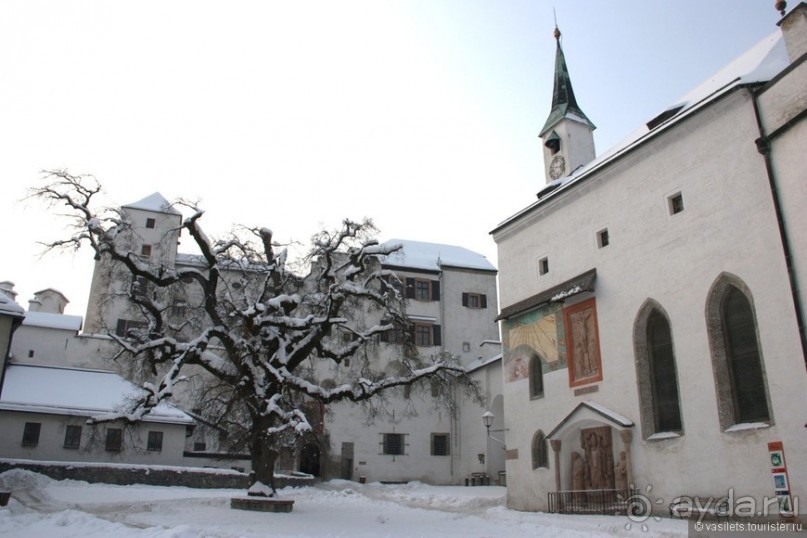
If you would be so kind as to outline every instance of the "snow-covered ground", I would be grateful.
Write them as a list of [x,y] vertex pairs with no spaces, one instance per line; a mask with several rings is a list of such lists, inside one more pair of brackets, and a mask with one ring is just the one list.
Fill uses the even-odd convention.
[[505,489],[501,487],[431,486],[419,483],[402,485],[362,484],[345,481],[330,481],[311,487],[281,490],[281,497],[295,500],[293,512],[279,514],[234,510],[229,507],[230,498],[244,495],[243,490],[201,489],[133,485],[119,486],[72,481],[57,481],[29,471],[13,470],[0,474],[0,488],[13,491],[9,505],[0,509],[0,536],[19,538],[108,538],[215,538],[294,537],[407,538],[424,536],[473,538],[484,537],[497,538],[535,536],[625,536],[660,537],[686,536],[686,522],[651,518],[641,524],[619,516],[568,516],[512,511],[504,507]]

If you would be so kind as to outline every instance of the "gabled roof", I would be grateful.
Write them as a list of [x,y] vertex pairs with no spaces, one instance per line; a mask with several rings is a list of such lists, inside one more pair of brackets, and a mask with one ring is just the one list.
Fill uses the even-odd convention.
[[[491,233],[496,233],[502,228],[530,213],[533,209],[562,194],[635,148],[654,138],[676,124],[736,89],[744,86],[763,83],[771,80],[790,64],[781,31],[777,30],[701,84],[683,96],[633,132],[621,142],[588,164],[577,169],[568,176],[552,182],[539,193],[540,199],[501,222]],[[662,122],[653,122],[669,110],[676,111]],[[651,123],[652,130],[647,123]]]
[[[139,389],[134,385],[113,372],[108,371],[15,364],[11,364],[6,368],[2,394],[0,396],[0,410],[79,416],[88,417],[123,410],[128,402],[139,395]],[[175,407],[162,402],[142,420],[149,422],[187,424],[193,423],[192,419],[182,411]]]
[[157,212],[175,215],[181,215],[181,213],[172,206],[159,192],[156,192],[136,202],[122,206],[122,207]]
[[628,418],[611,410],[604,406],[591,400],[587,400],[577,405],[546,437],[548,439],[557,439],[563,437],[569,428],[580,422],[592,421],[605,422],[619,429],[626,429],[634,426],[634,422]]
[[382,264],[396,267],[439,272],[445,267],[460,268],[496,272],[496,267],[492,264],[483,255],[462,247],[450,245],[407,240],[392,239],[383,243],[385,245],[401,244],[402,249],[390,255],[380,257]]
[[590,121],[577,104],[563,51],[560,42],[560,32],[556,29],[556,52],[552,106],[549,116],[539,134],[540,138],[560,121],[565,118],[571,119],[589,126],[595,130],[595,125]]

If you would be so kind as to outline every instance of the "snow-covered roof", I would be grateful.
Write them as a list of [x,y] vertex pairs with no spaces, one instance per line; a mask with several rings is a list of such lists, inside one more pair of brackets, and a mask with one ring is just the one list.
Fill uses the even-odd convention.
[[19,317],[23,316],[25,312],[24,308],[17,303],[13,300],[2,293],[0,293],[0,315],[5,315],[10,316]]
[[576,184],[635,147],[654,137],[706,105],[716,100],[739,86],[767,82],[773,78],[790,64],[782,33],[777,30],[669,106],[665,107],[655,118],[660,118],[666,111],[670,116],[651,128],[645,123],[619,143],[589,163],[573,171],[570,175],[551,182],[540,192],[538,200],[500,223],[494,232],[528,213],[535,207],[540,205]]
[[[107,371],[31,365],[11,364],[6,369],[2,393],[0,397],[0,409],[5,410],[79,416],[94,416],[127,409],[126,405],[140,393],[138,388],[114,372]],[[149,422],[190,424],[194,421],[185,413],[172,405],[161,403],[142,420]]]
[[22,325],[29,326],[68,330],[77,332],[81,329],[82,321],[82,317],[75,315],[69,315],[45,312],[36,312],[28,311]]
[[466,370],[470,373],[489,365],[496,362],[501,361],[502,357],[501,353],[492,357],[484,358],[480,357],[472,361],[466,366]]
[[400,267],[433,271],[440,271],[444,267],[451,267],[490,271],[496,271],[495,267],[483,255],[459,246],[432,243],[408,240],[392,239],[383,243],[385,245],[400,244],[404,248],[392,254],[380,257],[383,264]]
[[134,203],[124,205],[123,207],[170,214],[181,215],[181,213],[172,206],[159,192],[156,192]]

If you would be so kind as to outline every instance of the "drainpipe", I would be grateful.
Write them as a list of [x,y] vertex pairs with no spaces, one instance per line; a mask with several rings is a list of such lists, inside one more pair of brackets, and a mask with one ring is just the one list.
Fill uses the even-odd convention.
[[791,244],[786,224],[784,218],[776,179],[773,167],[772,150],[771,141],[790,128],[795,122],[788,122],[770,135],[766,135],[760,113],[757,93],[750,90],[759,136],[755,141],[759,153],[763,156],[779,231],[780,239],[785,260],[801,345],[805,365],[807,369],[807,337],[805,333],[804,311],[799,292],[798,280],[793,262]]

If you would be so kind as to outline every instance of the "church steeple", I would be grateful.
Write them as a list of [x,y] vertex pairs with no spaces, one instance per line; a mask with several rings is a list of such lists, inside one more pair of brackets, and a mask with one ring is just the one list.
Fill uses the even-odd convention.
[[561,34],[556,25],[554,33],[556,41],[556,51],[552,105],[549,116],[539,134],[544,144],[544,156],[546,173],[548,182],[570,174],[576,168],[594,159],[593,131],[596,127],[588,118],[579,106],[575,97],[564,54],[560,41]]

